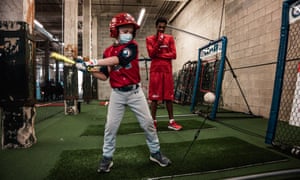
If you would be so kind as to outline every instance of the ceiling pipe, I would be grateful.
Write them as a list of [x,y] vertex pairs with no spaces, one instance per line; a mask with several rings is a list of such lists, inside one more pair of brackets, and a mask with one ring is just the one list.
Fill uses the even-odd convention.
[[188,0],[184,1],[181,5],[169,19],[169,22],[172,23],[175,19],[183,10],[191,1],[192,0]]
[[213,41],[213,40],[203,36],[190,32],[179,28],[177,28],[168,24],[167,27],[170,27],[168,28],[183,32],[187,34],[189,34],[202,39],[208,41]]
[[52,34],[48,32],[40,22],[35,19],[34,22],[34,29],[45,36],[45,37],[51,41],[58,42],[58,39],[54,38]]

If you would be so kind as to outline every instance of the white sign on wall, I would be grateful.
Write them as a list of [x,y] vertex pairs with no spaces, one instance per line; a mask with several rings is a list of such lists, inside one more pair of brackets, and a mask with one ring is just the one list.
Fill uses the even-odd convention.
[[289,12],[289,22],[290,24],[295,22],[296,21],[300,19],[300,0],[296,1],[293,5],[291,5]]

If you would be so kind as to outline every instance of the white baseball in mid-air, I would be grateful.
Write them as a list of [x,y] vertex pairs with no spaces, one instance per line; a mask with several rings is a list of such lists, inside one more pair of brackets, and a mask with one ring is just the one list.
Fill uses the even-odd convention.
[[204,101],[207,103],[214,103],[215,99],[216,98],[214,93],[210,92],[208,92],[204,94]]

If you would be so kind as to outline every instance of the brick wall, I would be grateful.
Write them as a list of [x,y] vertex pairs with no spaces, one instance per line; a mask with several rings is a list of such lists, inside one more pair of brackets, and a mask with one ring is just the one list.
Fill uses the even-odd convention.
[[[227,55],[234,69],[236,68],[235,72],[248,102],[253,113],[262,116],[268,117],[272,98],[274,78],[275,76],[275,64],[271,64],[277,61],[277,55],[279,44],[279,37],[281,21],[281,12],[282,0],[266,0],[262,1],[258,0],[253,0],[249,1],[245,0],[230,0],[232,1],[227,1],[225,15],[225,34],[228,38],[228,51]],[[225,75],[223,87],[225,107],[238,111],[247,112],[248,110],[243,99],[236,83],[231,81],[233,77],[228,70]]]

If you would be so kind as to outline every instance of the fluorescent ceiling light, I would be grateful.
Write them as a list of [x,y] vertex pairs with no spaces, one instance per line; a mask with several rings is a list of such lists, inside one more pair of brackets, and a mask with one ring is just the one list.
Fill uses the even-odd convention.
[[40,22],[35,19],[34,20],[34,24],[40,28],[43,28],[43,26]]
[[137,23],[139,25],[141,25],[141,23],[144,17],[146,9],[144,8],[142,8],[140,12],[139,17]]

